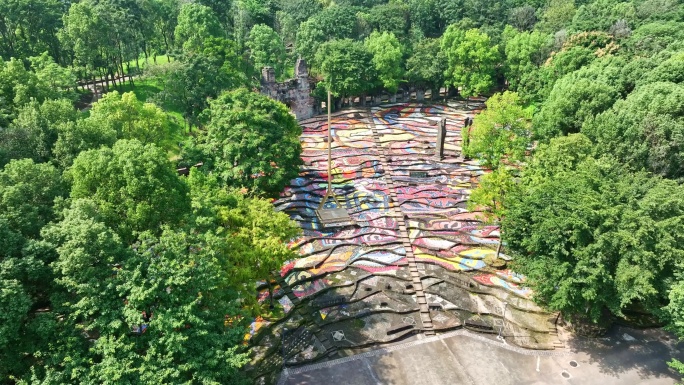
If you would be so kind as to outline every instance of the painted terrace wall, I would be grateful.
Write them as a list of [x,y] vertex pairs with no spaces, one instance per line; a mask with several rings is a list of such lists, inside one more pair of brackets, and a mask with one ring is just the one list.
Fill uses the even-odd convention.
[[[283,267],[274,297],[286,313],[282,320],[256,320],[249,336],[254,358],[249,370],[259,383],[275,383],[283,363],[294,370],[297,365],[353,354],[363,347],[391,342],[416,333],[431,334],[462,328],[478,333],[503,334],[508,344],[535,349],[553,349],[561,345],[555,334],[557,315],[545,312],[530,300],[531,292],[524,285],[524,278],[506,267],[509,258],[503,254],[497,260],[495,251],[499,241],[499,227],[481,222],[479,213],[467,211],[466,202],[480,175],[486,172],[476,161],[465,161],[460,157],[461,131],[465,124],[484,104],[475,100],[466,108],[464,102],[450,102],[444,105],[393,104],[370,108],[345,110],[334,114],[332,125],[332,174],[334,192],[357,225],[333,230],[323,229],[315,213],[327,186],[327,121],[324,115],[301,121],[304,165],[298,178],[292,181],[275,204],[277,209],[286,213],[301,226],[305,234],[289,244],[301,256]],[[443,148],[444,158],[439,157],[435,140],[442,121],[446,126],[446,140]],[[262,286],[259,300],[268,301],[268,291]]]

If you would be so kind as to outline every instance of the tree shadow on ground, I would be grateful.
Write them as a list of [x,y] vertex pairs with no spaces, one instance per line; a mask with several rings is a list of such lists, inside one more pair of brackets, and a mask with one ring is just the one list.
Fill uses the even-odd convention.
[[595,365],[602,374],[618,377],[624,373],[635,370],[641,379],[650,378],[666,378],[679,379],[677,373],[668,367],[667,362],[674,358],[684,360],[683,348],[684,342],[679,342],[675,336],[658,328],[650,329],[635,329],[614,325],[608,331],[604,337],[596,338],[574,336],[566,343],[566,347],[570,350],[587,356],[589,364]]

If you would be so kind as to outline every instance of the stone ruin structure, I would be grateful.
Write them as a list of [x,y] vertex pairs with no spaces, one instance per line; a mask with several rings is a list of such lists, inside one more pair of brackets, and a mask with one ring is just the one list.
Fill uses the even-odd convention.
[[266,67],[262,68],[261,93],[281,102],[288,106],[298,120],[306,119],[310,118],[319,113],[320,108],[311,93],[315,87],[315,80],[309,77],[308,68],[304,59],[299,58],[296,62],[295,67],[295,78],[280,83],[276,82],[275,71],[272,67]]
[[[315,99],[312,94],[318,80],[309,76],[308,68],[305,60],[300,58],[295,63],[295,78],[277,83],[274,68],[266,66],[262,68],[261,93],[281,102],[288,106],[298,121],[311,118],[323,112],[321,101]],[[436,102],[441,99],[440,93],[448,94],[448,89],[428,90],[426,95],[426,89],[412,88],[401,89],[395,94],[389,94],[385,92],[370,96],[366,95],[349,97],[335,101],[335,110],[347,106],[363,107],[370,106],[377,106],[383,103],[408,102],[413,101],[420,102],[429,101]]]
[[[416,334],[430,335],[452,331],[504,337],[507,344],[529,349],[551,350],[564,347],[557,334],[558,313],[548,313],[531,301],[532,292],[525,285],[525,278],[507,268],[509,257],[496,251],[499,243],[499,227],[483,222],[481,213],[469,210],[466,203],[480,176],[488,172],[478,162],[461,158],[461,132],[483,105],[482,101],[450,102],[441,105],[393,104],[370,108],[343,110],[332,115],[332,186],[342,206],[354,220],[354,224],[334,229],[323,227],[315,212],[327,189],[327,123],[325,115],[302,120],[303,133],[301,137],[303,165],[299,177],[293,180],[274,204],[277,210],[287,213],[303,230],[303,234],[288,245],[299,255],[281,269],[277,287],[272,292],[281,315],[276,318],[255,320],[246,338],[251,349],[252,359],[246,370],[258,384],[273,384],[302,365],[359,353],[368,346],[388,343]],[[265,282],[259,286],[259,301],[269,301],[269,292]]]

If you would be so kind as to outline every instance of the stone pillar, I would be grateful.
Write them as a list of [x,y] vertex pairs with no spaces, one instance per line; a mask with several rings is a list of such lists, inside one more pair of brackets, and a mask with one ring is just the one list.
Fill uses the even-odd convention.
[[444,158],[444,146],[446,135],[446,118],[442,118],[439,123],[438,127],[436,145],[436,158],[440,160]]
[[308,78],[309,73],[308,72],[308,67],[305,60],[301,58],[298,58],[295,64],[295,77],[300,78]]
[[377,105],[381,104],[382,100],[382,96],[380,95],[374,95],[372,99],[373,99],[372,103],[373,105]]
[[274,68],[267,66],[262,68],[262,81],[267,84],[271,84],[276,82],[275,72]]
[[425,91],[421,89],[416,89],[416,101],[419,102],[423,102],[425,99]]
[[390,93],[389,99],[390,103],[396,103],[397,101],[396,93],[392,93],[391,95]]

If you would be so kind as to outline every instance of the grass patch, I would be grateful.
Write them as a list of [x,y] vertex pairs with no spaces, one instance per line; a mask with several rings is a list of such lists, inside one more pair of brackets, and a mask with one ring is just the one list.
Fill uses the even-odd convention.
[[[149,57],[146,63],[144,55],[140,55],[142,56],[137,60],[140,66],[140,70],[144,72],[145,69],[157,65],[162,65],[166,64],[170,62],[170,57],[167,55],[158,55],[156,59],[156,64],[152,57]],[[129,73],[129,67],[131,72],[135,73],[133,74],[138,74],[138,68],[136,64],[136,60],[134,59],[124,64],[124,73],[127,74]]]
[[[188,131],[183,117],[180,111],[174,110],[169,106],[159,105],[169,116],[171,123],[171,129],[168,138],[158,145],[169,150],[169,158],[177,158],[180,152],[179,142],[183,142],[187,139]],[[143,102],[152,102],[151,98],[156,94],[163,90],[161,85],[152,78],[139,77],[133,79],[133,87],[127,82],[121,87],[115,89],[121,93],[132,92],[136,95],[137,99]]]

